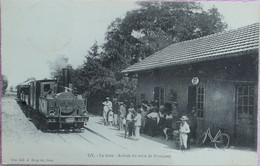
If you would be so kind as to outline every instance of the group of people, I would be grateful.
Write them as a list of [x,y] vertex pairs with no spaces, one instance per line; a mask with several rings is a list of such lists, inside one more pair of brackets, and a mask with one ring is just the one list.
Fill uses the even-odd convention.
[[152,137],[158,134],[164,134],[167,140],[172,136],[178,134],[179,139],[181,148],[185,149],[189,148],[191,138],[194,140],[197,126],[196,113],[195,107],[193,107],[189,114],[184,115],[180,116],[177,103],[167,104],[161,105],[158,109],[157,103],[153,101],[149,102],[149,103],[145,101],[140,104],[142,105],[135,106],[133,103],[127,104],[123,102],[119,102],[114,98],[113,103],[109,100],[109,96],[102,104],[104,105],[103,112],[104,125],[119,125],[119,130],[125,131],[125,137],[140,139],[140,132],[146,133],[152,136]]
[[135,110],[134,105],[132,102],[128,107],[124,102],[118,102],[117,99],[113,99],[113,102],[110,101],[109,97],[106,97],[106,101],[102,102],[103,106],[104,105],[103,109],[103,113],[104,125],[110,125],[110,126],[119,124],[119,130],[121,131],[125,131],[125,137],[133,138],[138,139],[140,138],[140,130],[142,122],[141,123],[142,118],[141,114],[141,110]]
[[[107,125],[107,124],[112,125],[112,124],[117,122],[117,111],[116,113],[114,108],[114,112],[113,109],[113,105],[112,102],[111,102],[109,97],[106,97],[106,100],[103,102],[101,103],[104,105],[103,110],[103,116],[104,124]],[[115,104],[114,106],[115,108]]]

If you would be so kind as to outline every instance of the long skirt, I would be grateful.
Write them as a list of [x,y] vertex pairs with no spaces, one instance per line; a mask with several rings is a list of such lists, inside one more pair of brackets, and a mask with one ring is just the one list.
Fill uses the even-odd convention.
[[153,138],[158,130],[157,120],[155,119],[147,119],[147,124],[148,134],[150,134]]
[[118,114],[114,114],[114,125],[118,125]]
[[103,114],[104,125],[107,125],[107,110],[104,109]]
[[135,126],[135,133],[136,139],[139,139],[140,137],[140,129],[141,127],[139,126]]

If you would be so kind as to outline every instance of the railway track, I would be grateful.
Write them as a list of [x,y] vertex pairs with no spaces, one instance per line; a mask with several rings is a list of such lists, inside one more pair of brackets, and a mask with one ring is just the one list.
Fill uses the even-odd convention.
[[95,144],[80,134],[78,133],[76,133],[79,137],[83,139],[89,143],[95,146],[96,147],[97,147],[99,146]]
[[[102,147],[101,144],[103,144],[105,142],[109,144],[113,144],[122,149],[126,149],[126,148],[108,138],[97,132],[87,127],[83,127],[83,130],[71,130],[73,129],[61,130],[57,129],[44,131],[44,133],[51,133],[55,134],[55,132],[58,136],[64,143],[69,144],[73,141],[71,140],[80,140],[85,143],[97,148],[98,147]],[[27,106],[17,101],[17,102],[27,118],[30,118],[30,120],[36,127],[36,128],[40,129],[40,123],[38,118],[29,114],[30,111]],[[77,135],[77,138],[75,138],[75,135]]]
[[96,148],[99,146],[91,140],[85,137],[78,133],[72,133],[56,132],[56,133],[63,142],[67,144],[72,144],[76,142],[83,143],[82,145],[86,144],[87,146],[91,145],[94,149],[94,147]]
[[84,129],[85,129],[91,133],[102,138],[107,141],[113,144],[118,146],[119,147],[123,149],[127,149],[126,148],[112,141],[99,133],[90,129],[91,128],[84,127]]
[[[56,133],[64,143],[69,144],[76,140],[76,141],[80,141],[89,145],[89,144],[96,148],[101,148],[105,142],[105,144],[109,144],[107,143],[115,145],[118,147],[122,149],[126,149],[126,148],[109,139],[97,132],[85,126],[83,131],[69,131],[71,130],[63,131],[53,131],[50,133]],[[77,138],[75,137],[76,135],[77,137]]]

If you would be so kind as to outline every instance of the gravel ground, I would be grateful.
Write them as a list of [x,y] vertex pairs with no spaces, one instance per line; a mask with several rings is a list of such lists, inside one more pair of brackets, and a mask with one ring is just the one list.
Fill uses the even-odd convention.
[[44,133],[37,129],[31,121],[26,117],[17,103],[14,96],[8,96],[2,97],[2,162],[6,164],[46,164],[50,165],[57,164],[85,164],[126,165],[257,165],[257,152],[251,150],[241,149],[234,147],[224,150],[218,150],[213,147],[201,148],[197,148],[193,147],[188,151],[183,152],[177,149],[173,140],[165,141],[163,136],[155,137],[151,137],[147,135],[141,135],[141,140],[136,140],[124,138],[124,131],[119,131],[117,127],[102,125],[102,121],[101,117],[97,116],[90,117],[89,121],[85,129],[79,132],[58,132],[52,133],[50,132]]

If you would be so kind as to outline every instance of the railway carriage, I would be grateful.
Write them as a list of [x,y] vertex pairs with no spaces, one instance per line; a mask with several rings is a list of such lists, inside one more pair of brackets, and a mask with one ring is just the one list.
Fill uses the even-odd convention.
[[17,86],[17,98],[24,104],[28,104],[30,102],[29,99],[29,85],[27,84],[21,84]]

